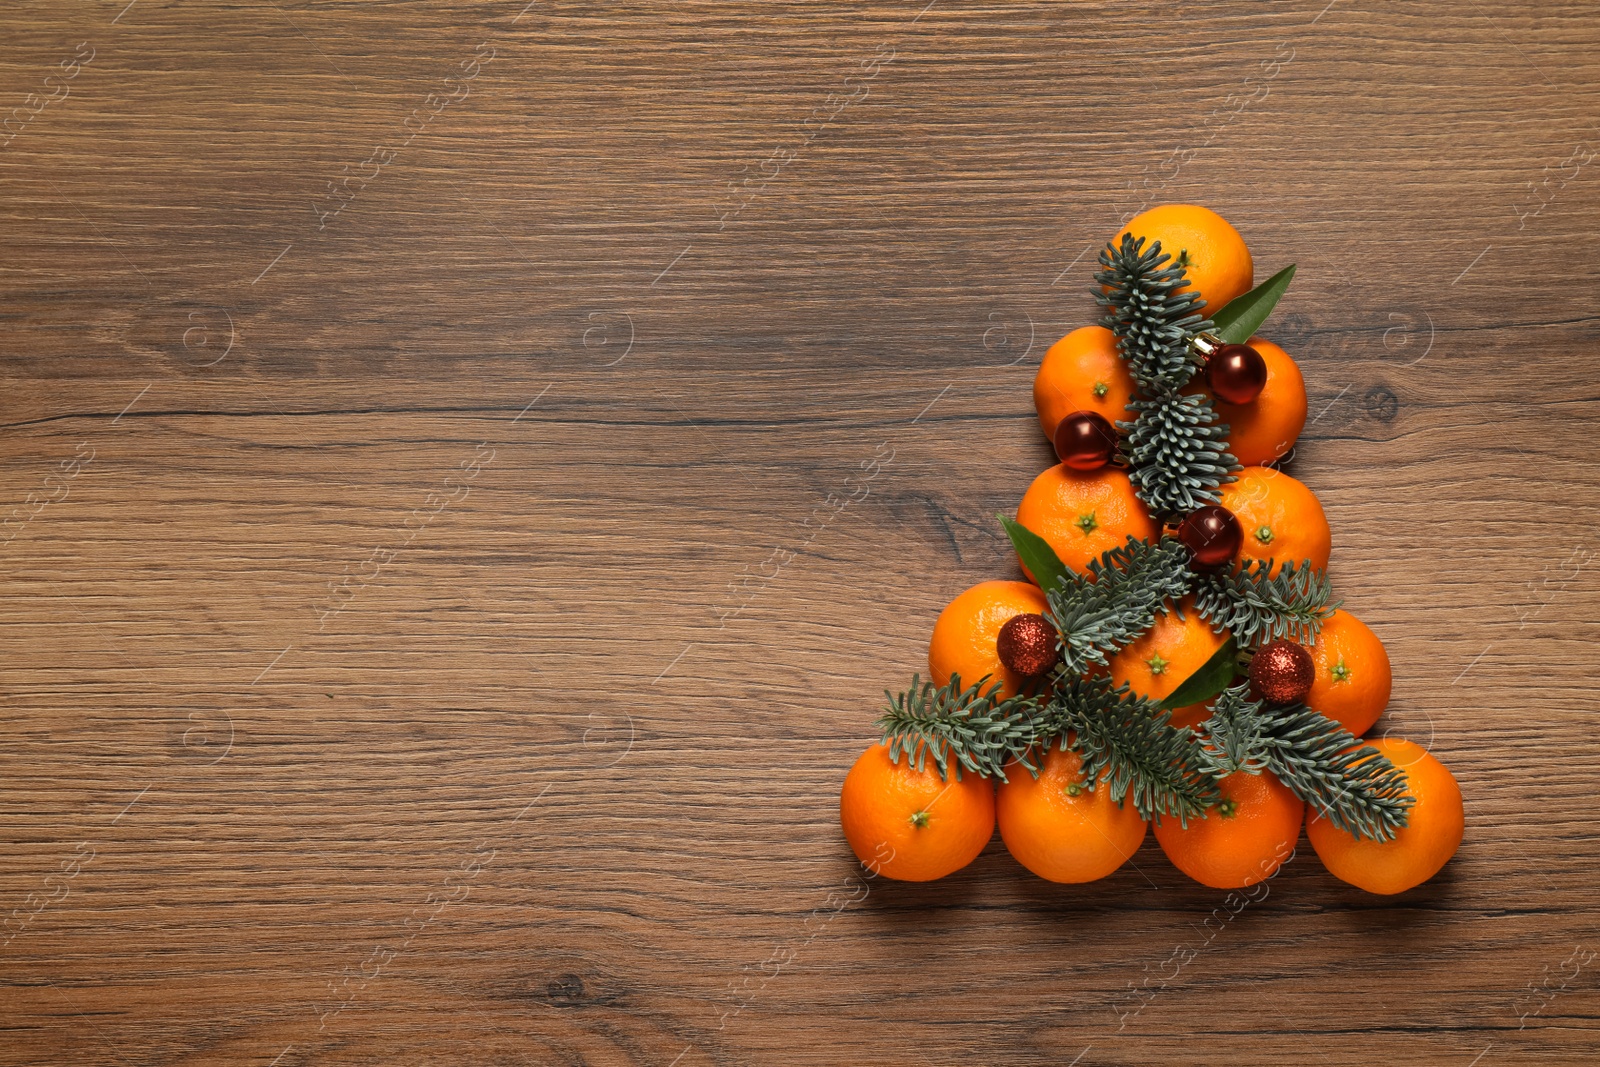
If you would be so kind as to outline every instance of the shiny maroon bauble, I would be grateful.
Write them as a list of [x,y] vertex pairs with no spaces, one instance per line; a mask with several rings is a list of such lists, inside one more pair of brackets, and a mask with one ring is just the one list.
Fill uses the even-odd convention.
[[1219,505],[1205,505],[1186,516],[1178,527],[1177,536],[1189,551],[1191,566],[1197,570],[1209,570],[1221,567],[1233,559],[1242,545],[1243,535],[1241,524],[1231,511]]
[[1056,628],[1043,616],[1036,613],[1024,613],[1011,618],[1002,626],[997,639],[997,653],[1003,665],[1016,674],[1031,677],[1041,675],[1056,663],[1058,657]]
[[1081,410],[1067,415],[1060,423],[1055,434],[1054,445],[1061,463],[1070,469],[1087,472],[1102,469],[1112,460],[1117,444],[1117,434],[1109,421],[1097,413]]
[[1264,359],[1254,348],[1244,344],[1225,344],[1216,349],[1206,361],[1206,383],[1219,399],[1232,404],[1246,404],[1256,399],[1266,384],[1267,368]]
[[1248,675],[1252,695],[1274,704],[1289,704],[1301,701],[1306,697],[1314,681],[1315,667],[1311,654],[1302,646],[1294,642],[1280,639],[1269,642],[1256,652],[1250,664]]

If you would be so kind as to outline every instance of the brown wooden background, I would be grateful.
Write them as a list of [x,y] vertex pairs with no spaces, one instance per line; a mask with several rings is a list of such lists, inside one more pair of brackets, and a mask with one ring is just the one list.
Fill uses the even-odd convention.
[[[352,3],[33,0],[0,14],[0,267],[3,400],[0,658],[0,1062],[22,1064],[1150,1064],[1576,1064],[1600,1059],[1596,854],[1596,377],[1600,15],[1587,3],[798,3]],[[1238,916],[1147,847],[1111,880],[1071,889],[1032,879],[996,845],[940,885],[860,884],[836,823],[837,784],[871,734],[881,691],[923,668],[928,628],[948,597],[1016,567],[994,520],[1049,461],[1028,390],[1044,347],[1091,316],[1089,253],[1140,205],[1203,201],[1239,226],[1265,275],[1297,261],[1298,282],[1265,332],[1303,362],[1313,414],[1293,468],[1329,510],[1340,593],[1388,642],[1398,679],[1387,724],[1443,757],[1467,793],[1467,842],[1439,879],[1396,900],[1371,898],[1326,876],[1308,850]]]

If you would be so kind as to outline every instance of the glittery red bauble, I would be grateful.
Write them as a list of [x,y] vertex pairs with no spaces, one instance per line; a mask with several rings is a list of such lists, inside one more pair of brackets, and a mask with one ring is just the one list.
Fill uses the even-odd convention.
[[1054,445],[1061,462],[1070,469],[1081,471],[1094,471],[1102,468],[1110,462],[1117,446],[1117,434],[1109,421],[1097,413],[1086,411],[1076,411],[1063,418],[1056,431]]
[[1002,626],[997,639],[997,653],[1003,665],[1016,674],[1032,677],[1042,674],[1056,663],[1058,656],[1056,644],[1058,635],[1054,626],[1040,614],[1024,613],[1011,618]]
[[1248,673],[1252,695],[1272,703],[1287,704],[1303,700],[1308,693],[1314,680],[1314,663],[1310,653],[1302,645],[1282,639],[1269,642],[1256,652],[1251,662]]
[[1186,516],[1178,527],[1177,537],[1189,550],[1191,566],[1198,570],[1210,570],[1222,566],[1232,560],[1242,546],[1243,532],[1238,519],[1230,510],[1219,505],[1205,505]]
[[1220,399],[1232,404],[1247,404],[1257,398],[1267,381],[1267,369],[1264,359],[1254,348],[1244,344],[1224,344],[1209,356],[1206,366],[1206,381],[1212,392]]

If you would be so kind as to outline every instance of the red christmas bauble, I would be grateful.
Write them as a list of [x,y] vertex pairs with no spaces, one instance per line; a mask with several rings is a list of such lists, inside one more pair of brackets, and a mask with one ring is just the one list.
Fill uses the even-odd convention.
[[1177,536],[1189,551],[1191,566],[1198,570],[1209,570],[1221,567],[1233,559],[1242,545],[1243,535],[1241,524],[1231,511],[1219,505],[1206,505],[1187,515],[1178,527]]
[[1071,469],[1081,471],[1093,471],[1105,467],[1113,457],[1118,441],[1116,432],[1109,421],[1096,412],[1076,411],[1062,419],[1055,434],[1054,446],[1062,464]]
[[1031,677],[1043,674],[1057,662],[1057,630],[1044,616],[1036,613],[1023,613],[1011,618],[1002,626],[997,639],[997,654],[1005,667],[1017,674]]
[[1314,680],[1315,668],[1311,654],[1302,646],[1294,642],[1280,639],[1265,644],[1256,652],[1250,664],[1248,675],[1252,694],[1271,703],[1288,704],[1302,701],[1309,692]]
[[1256,399],[1266,384],[1267,368],[1264,359],[1254,348],[1244,344],[1224,344],[1211,354],[1206,365],[1206,381],[1212,392],[1220,399],[1232,404],[1246,404]]

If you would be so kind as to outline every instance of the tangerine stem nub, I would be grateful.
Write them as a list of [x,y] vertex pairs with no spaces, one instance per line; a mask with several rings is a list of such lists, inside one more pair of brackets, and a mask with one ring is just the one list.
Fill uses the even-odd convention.
[[926,810],[913,813],[909,818],[908,821],[914,828],[921,829],[926,827],[930,821],[930,815]]

